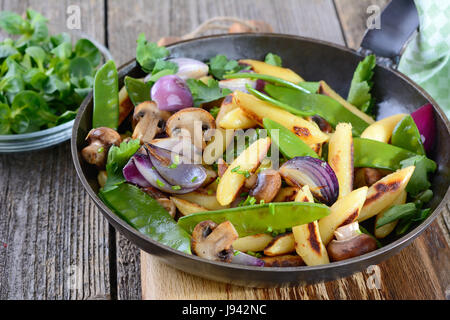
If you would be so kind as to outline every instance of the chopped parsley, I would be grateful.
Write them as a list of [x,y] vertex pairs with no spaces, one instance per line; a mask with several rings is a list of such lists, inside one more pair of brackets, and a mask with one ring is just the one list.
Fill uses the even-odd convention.
[[191,181],[192,182],[194,182],[199,178],[196,176],[192,178]]
[[159,185],[157,186],[163,187],[166,185],[161,181],[158,179],[157,178],[156,183]]
[[247,170],[239,170],[240,168],[240,166],[237,166],[231,170],[231,172],[243,175],[245,178],[249,178],[251,175],[251,173]]
[[216,119],[218,114],[220,110],[220,108],[218,107],[214,107],[209,110],[211,111],[209,111],[212,116]]
[[177,185],[170,187],[174,190],[180,190],[181,188],[181,186]]

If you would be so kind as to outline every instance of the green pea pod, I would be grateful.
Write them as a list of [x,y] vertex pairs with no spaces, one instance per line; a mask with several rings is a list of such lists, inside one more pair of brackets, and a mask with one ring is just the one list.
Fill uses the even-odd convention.
[[413,119],[410,115],[406,115],[394,128],[391,140],[391,144],[405,149],[420,155],[424,155],[426,154],[421,138],[420,133]]
[[374,140],[362,138],[353,138],[354,154],[354,167],[366,167],[393,170],[401,169],[401,161],[415,156],[416,154],[404,149],[388,144]]
[[307,94],[291,88],[287,88],[268,84],[265,87],[265,91],[272,97],[288,105],[301,111],[312,111],[326,120],[334,127],[341,122],[351,123],[353,134],[358,136],[367,128],[369,124],[344,107],[337,101],[325,95],[317,94]]
[[261,100],[268,102],[289,112],[296,115],[303,117],[312,116],[316,113],[315,112],[306,110],[305,111],[294,108],[290,106],[272,98],[252,88],[247,84],[246,87],[249,93],[253,95]]
[[223,76],[224,79],[248,78],[251,79],[260,79],[269,82],[278,84],[285,87],[291,88],[298,91],[306,93],[311,93],[305,86],[305,88],[301,85],[276,77],[268,75],[255,73],[237,73],[233,74],[228,74]]
[[119,106],[118,83],[118,76],[116,67],[114,61],[109,60],[98,70],[95,76],[93,93],[94,97],[93,122],[93,128],[104,127],[108,127],[117,130],[119,122]]
[[150,238],[168,246],[186,253],[191,253],[190,246],[190,236],[181,228],[177,224],[169,214],[157,201],[135,186],[126,183],[122,183],[115,188],[108,191],[100,191],[99,195],[106,205],[120,217],[133,227]]
[[151,100],[150,96],[151,84],[152,83],[145,83],[144,81],[127,76],[126,76],[124,80],[124,83],[129,97],[132,102],[135,106],[142,102]]
[[244,236],[289,228],[294,226],[308,223],[319,219],[329,214],[329,209],[326,205],[314,203],[298,202],[286,202],[282,203],[271,203],[213,211],[197,213],[182,217],[178,221],[178,225],[191,234],[197,224],[202,221],[209,220],[219,224],[225,221],[230,221],[234,226],[240,237]]
[[[280,124],[268,118],[264,118],[263,121],[264,128],[268,130],[268,133],[274,143],[278,145],[280,151],[283,155],[289,159],[299,156],[308,156],[316,158],[319,158],[317,154],[305,143],[296,135],[292,132]],[[274,134],[274,130],[278,130],[278,137]]]

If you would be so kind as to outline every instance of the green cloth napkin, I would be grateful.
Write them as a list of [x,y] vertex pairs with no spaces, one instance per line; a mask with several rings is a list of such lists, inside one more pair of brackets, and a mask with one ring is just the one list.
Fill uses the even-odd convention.
[[419,32],[416,36],[408,45],[400,61],[398,69],[424,88],[436,101],[439,105],[446,113],[447,117],[450,118],[450,0],[414,0],[419,13],[420,25]]

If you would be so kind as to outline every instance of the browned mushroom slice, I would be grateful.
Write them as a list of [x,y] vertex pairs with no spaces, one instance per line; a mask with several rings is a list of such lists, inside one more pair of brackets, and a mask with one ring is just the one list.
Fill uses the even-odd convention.
[[261,200],[265,203],[269,203],[275,198],[279,191],[281,187],[281,177],[278,171],[271,169],[267,169],[262,171],[257,175],[257,179],[256,184],[249,194],[254,197],[255,197],[259,204]]
[[222,177],[225,172],[228,168],[228,164],[222,159],[224,158],[220,158],[217,163],[218,167],[218,173],[219,177]]
[[181,136],[190,138],[194,146],[203,150],[206,145],[204,137],[204,132],[210,129],[215,129],[216,127],[214,117],[208,112],[200,108],[185,108],[175,113],[167,120],[166,127],[166,132],[171,138]]
[[218,225],[210,220],[206,221],[203,221],[196,225],[192,234],[192,249],[195,254],[206,259],[215,261],[230,262],[233,256],[233,252],[232,243],[239,237],[233,225],[228,220]]
[[134,129],[132,137],[134,139],[139,139],[143,143],[148,143],[159,133],[163,132],[164,122],[170,117],[170,113],[167,111],[163,111],[158,109],[156,103],[150,101],[146,101],[141,103],[135,107],[135,110],[133,116],[133,121]]
[[85,161],[96,166],[101,169],[105,167],[108,152],[110,147],[113,145],[119,146],[121,141],[121,137],[115,130],[105,127],[100,127],[91,130],[88,134],[86,138],[89,145],[81,151],[82,156]]
[[377,249],[377,244],[375,239],[368,235],[364,234],[359,231],[359,225],[357,221],[339,228],[335,232],[336,239],[330,242],[327,248],[328,254],[331,261],[339,261],[362,255]]

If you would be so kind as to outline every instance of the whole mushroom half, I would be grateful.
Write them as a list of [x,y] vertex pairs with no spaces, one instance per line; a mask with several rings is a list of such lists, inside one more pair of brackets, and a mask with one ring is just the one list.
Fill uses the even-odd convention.
[[82,156],[86,162],[95,165],[100,169],[105,167],[108,152],[110,147],[113,145],[120,146],[121,138],[118,132],[110,128],[104,127],[101,127],[90,130],[86,138],[89,145],[81,151]]
[[203,150],[206,145],[204,138],[204,132],[210,129],[215,129],[216,127],[214,117],[210,113],[203,109],[199,108],[185,108],[175,113],[167,120],[166,127],[166,132],[171,138],[180,136],[189,137],[195,147]]
[[375,239],[368,235],[360,232],[358,221],[338,228],[335,232],[335,240],[331,241],[327,248],[328,254],[332,262],[333,261],[339,261],[362,255],[377,249],[377,244]]
[[134,130],[132,136],[133,139],[139,139],[141,143],[150,142],[159,133],[163,132],[164,128],[164,124],[169,118],[171,114],[167,111],[163,111],[158,108],[155,102],[149,101],[145,101],[136,106],[134,111],[133,118]]
[[257,176],[256,185],[249,192],[250,196],[255,197],[258,202],[263,201],[267,203],[271,202],[275,197],[279,191],[281,187],[281,177],[278,171],[271,169],[267,169],[260,172]]
[[231,262],[233,257],[233,252],[232,243],[238,238],[238,234],[231,222],[226,221],[218,225],[212,221],[206,220],[197,224],[192,233],[192,251],[198,256],[209,260],[227,262]]

